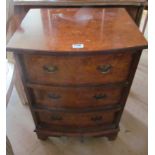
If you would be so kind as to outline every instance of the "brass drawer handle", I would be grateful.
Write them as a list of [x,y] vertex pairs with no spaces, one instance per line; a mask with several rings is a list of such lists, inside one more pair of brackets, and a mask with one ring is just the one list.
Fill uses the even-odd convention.
[[46,72],[51,73],[56,73],[54,72],[58,71],[58,67],[53,65],[47,65],[43,66],[43,68]]
[[52,93],[50,93],[49,95],[48,93],[48,98],[53,99],[60,99],[62,97],[60,95]]
[[102,65],[97,67],[97,70],[101,72],[102,74],[106,74],[110,72],[112,68],[112,66],[108,64],[109,65]]
[[101,122],[99,121],[103,120],[102,116],[95,116],[91,117],[91,120],[95,122]]
[[94,95],[94,97],[96,100],[105,99],[107,98],[107,95],[105,94],[97,94],[99,95]]
[[62,116],[58,115],[53,115],[49,118],[53,121],[61,121],[62,120]]

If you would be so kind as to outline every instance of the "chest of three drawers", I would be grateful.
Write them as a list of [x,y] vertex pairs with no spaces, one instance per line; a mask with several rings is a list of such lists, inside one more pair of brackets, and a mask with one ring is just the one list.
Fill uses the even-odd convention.
[[38,55],[24,55],[15,55],[17,58],[22,68],[22,72],[25,80],[26,88],[30,97],[32,111],[36,120],[36,132],[42,133],[46,135],[45,129],[49,131],[51,136],[58,135],[84,135],[91,134],[95,136],[102,133],[104,135],[108,131],[111,139],[111,133],[117,133],[119,129],[118,124],[123,109],[130,85],[140,54],[135,52],[130,52],[128,53],[123,53],[100,55],[89,55],[80,56],[82,55],[60,56]]
[[[76,41],[76,32],[81,31],[76,24],[73,27],[72,23],[67,23],[62,19],[53,18],[58,29],[53,34],[54,24],[51,31],[47,30],[54,36],[49,39],[46,34],[46,38],[49,42],[41,41],[41,47],[45,49],[40,49],[40,40],[33,42],[38,44],[33,45],[30,40],[23,48],[23,42],[19,39],[21,36],[32,38],[33,36],[28,30],[28,35],[17,32],[15,38],[10,44],[8,48],[14,51],[14,55],[22,78],[27,96],[30,104],[30,108],[33,116],[36,127],[35,131],[40,139],[47,139],[48,136],[106,136],[111,140],[115,139],[119,130],[119,123],[125,104],[132,82],[139,60],[141,54],[141,50],[147,46],[147,44],[145,40],[137,29],[133,32],[135,34],[137,42],[132,45],[132,41],[130,39],[128,44],[125,44],[130,36],[124,34],[125,32],[130,33],[125,29],[121,29],[117,27],[117,23],[114,24],[115,27],[110,29],[106,25],[105,28],[104,33],[111,32],[119,33],[115,35],[109,33],[110,37],[109,39],[113,36],[116,43],[111,40],[106,39],[104,35],[99,38],[100,42],[98,42],[94,39],[99,31],[96,26],[98,23],[100,13],[104,11],[110,15],[109,19],[105,16],[109,27],[119,15],[121,15],[120,20],[129,20],[129,25],[132,29],[132,21],[124,9],[91,9],[87,8],[85,13],[90,12],[95,19],[92,23],[87,23],[86,25],[82,25],[84,36],[80,36]],[[78,40],[86,40],[84,49],[75,49],[70,46]],[[71,33],[75,33],[72,37],[66,29],[60,38],[59,34],[65,24],[72,29]],[[66,14],[71,18],[73,17],[72,13],[76,13],[78,9],[71,9],[69,14],[66,13],[66,9],[59,9],[59,12]],[[28,13],[22,26],[27,31],[27,24],[28,17],[36,11],[33,10]],[[117,42],[123,41],[123,39],[127,40],[120,49]],[[66,41],[62,46],[63,34],[68,33],[68,39],[65,35]],[[46,10],[52,10],[50,14],[55,9],[42,9],[43,14],[46,18]],[[21,47],[15,48],[14,40],[18,41]],[[96,41],[96,45],[89,43],[88,39],[92,39],[93,34],[94,43]],[[55,41],[53,47],[52,44],[55,33],[59,33],[55,37]],[[46,33],[49,23],[47,19],[46,24]],[[109,41],[111,49],[109,49],[106,45]],[[88,34],[84,30],[85,26],[87,27]],[[51,49],[46,49],[44,43]],[[31,50],[26,50],[27,44]],[[118,16],[110,16],[114,13]],[[60,46],[56,45],[59,40]],[[31,26],[32,29],[35,25],[34,23]],[[60,29],[59,24],[61,23],[62,28]],[[124,31],[119,34],[120,33],[114,31]],[[97,30],[92,33],[92,29]],[[136,27],[133,22],[133,27]],[[123,12],[125,15],[121,16]],[[40,27],[38,30],[42,30]],[[36,35],[35,38],[37,40]]]

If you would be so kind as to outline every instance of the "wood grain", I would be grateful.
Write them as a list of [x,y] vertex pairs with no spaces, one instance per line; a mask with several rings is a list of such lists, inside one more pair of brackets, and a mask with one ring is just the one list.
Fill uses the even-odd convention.
[[[139,26],[141,20],[142,12],[146,2],[145,0],[125,1],[115,0],[111,1],[107,0],[99,1],[90,1],[86,2],[85,0],[83,1],[72,1],[69,3],[69,1],[67,1],[63,3],[59,1],[52,1],[46,0],[40,1],[34,0],[36,1],[28,0],[18,0],[14,1],[14,14],[10,21],[9,20],[7,35],[7,41],[9,40],[18,27],[22,21],[24,17],[29,10],[33,8],[42,8],[49,7],[47,8],[58,7],[64,7],[66,4],[68,8],[69,7],[73,7],[77,6],[80,7],[84,6],[86,7],[90,6],[95,7],[116,7],[116,8],[121,6],[127,10],[129,14],[138,26]],[[79,3],[77,4],[76,2],[77,2]],[[139,11],[140,10],[142,11]]]
[[15,0],[14,2],[16,6],[19,5],[31,5],[29,6],[33,5],[40,6],[40,5],[47,6],[75,6],[84,5],[82,6],[88,5],[86,6],[91,5],[105,5],[103,6],[112,5],[140,5],[147,1],[145,0],[97,0],[99,1],[91,0],[57,0],[53,1],[49,0]]
[[75,108],[73,109],[80,108],[96,108],[103,107],[109,105],[115,105],[119,103],[120,103],[121,95],[123,92],[123,88],[114,88],[94,87],[86,87],[78,88],[80,87],[75,88],[71,87],[66,88],[62,87],[42,87],[38,89],[36,88],[30,90],[34,96],[34,104],[50,108]]
[[110,155],[120,155],[123,151],[123,154],[128,155],[147,155],[147,145],[148,147],[147,138],[147,113],[148,115],[147,106],[147,64],[148,60],[147,57],[148,53],[145,51],[142,55],[130,93],[120,125],[120,131],[116,140],[117,141],[110,142],[106,139],[102,137],[98,138],[86,137],[84,139],[83,144],[78,137],[52,137],[45,142],[39,141],[35,133],[31,132],[34,130],[34,123],[29,109],[27,105],[22,105],[17,93],[14,88],[7,111],[7,133],[12,143],[13,150],[16,155],[40,155],[42,154],[51,155],[51,153],[54,155],[64,155],[64,153],[68,155],[73,155],[85,154],[86,152],[90,155],[96,154],[101,155],[104,153]]
[[[39,124],[37,125],[42,125],[42,123],[44,123],[48,124],[49,128],[51,126],[58,126],[60,127],[59,130],[62,130],[61,128],[65,128],[74,127],[74,130],[78,132],[78,129],[80,133],[80,129],[81,131],[83,127],[92,127],[96,128],[102,126],[103,125],[110,124],[108,125],[115,123],[116,115],[115,117],[116,113],[117,115],[116,110],[100,112],[77,113],[73,113],[61,112],[56,112],[58,111],[52,112],[46,111],[36,112],[36,116],[37,114],[39,118]],[[63,130],[62,133],[60,136],[63,135]],[[88,130],[89,132],[89,129]]]
[[[30,53],[34,51],[42,51],[42,53],[58,53],[65,52],[69,53],[74,52],[90,52],[103,51],[101,52],[119,49],[126,49],[134,47],[138,49],[142,49],[147,47],[147,42],[143,37],[142,33],[138,31],[138,28],[131,18],[126,12],[125,9],[112,8],[105,8],[107,9],[99,8],[61,8],[59,9],[34,9],[30,10],[24,19],[21,25],[10,40],[7,46],[7,49],[13,51],[17,51],[20,53]],[[84,48],[73,48],[73,44],[83,44]],[[35,19],[35,22],[32,22],[32,19]]]
[[[12,143],[13,149],[16,155],[38,155],[42,154],[51,155],[51,153],[54,155],[63,155],[67,152],[67,155],[73,155],[84,154],[88,153],[90,155],[98,154],[99,155],[104,153],[110,155],[118,155],[122,154],[129,155],[147,155],[147,80],[147,52],[145,51],[142,55],[140,61],[134,80],[127,103],[121,120],[120,127],[121,129],[117,139],[112,143],[108,141],[104,138],[85,138],[82,144],[79,138],[71,138],[61,137],[57,138],[52,136],[49,141],[43,142],[38,140],[36,136],[32,131],[35,127],[28,107],[19,103],[21,102],[16,91],[14,89],[7,111],[7,133]],[[47,136],[44,137],[47,138]]]
[[[30,101],[30,106],[36,125],[36,131],[39,138],[45,140],[46,136],[55,135],[56,131],[50,128],[45,133],[41,133],[40,128],[44,129],[44,124],[51,126],[59,126],[58,132],[59,136],[65,135],[64,131],[65,127],[76,127],[80,129],[84,127],[90,128],[88,126],[96,127],[95,132],[98,136],[106,136],[111,140],[116,139],[118,132],[120,119],[125,105],[139,60],[142,49],[147,47],[147,43],[145,39],[139,31],[137,27],[124,9],[114,9],[110,8],[106,9],[93,8],[77,9],[78,8],[70,9],[64,8],[62,9],[44,9],[30,10],[23,22],[25,21],[26,29],[23,29],[24,34],[16,32],[15,34],[9,43],[12,42],[13,48],[7,48],[14,52],[16,59],[21,70],[21,75],[23,79],[26,92]],[[61,112],[59,107],[54,110],[50,110],[50,108],[38,108],[37,106],[33,106],[35,100],[33,92],[26,87],[28,83],[48,85],[59,84],[63,87],[63,84],[67,84],[69,88],[71,85],[76,91],[76,85],[81,84],[89,84],[89,86],[95,86],[92,84],[112,84],[114,85],[120,82],[128,83],[128,85],[122,93],[120,102],[123,106],[119,111],[114,107],[110,110],[104,109],[97,111],[93,108],[88,111],[83,112],[77,112],[67,109]],[[93,40],[93,43],[89,42],[86,44],[82,44],[82,48],[68,48],[70,44],[75,39],[84,39],[84,41]],[[105,133],[99,132],[97,126],[108,124],[112,127],[105,129],[107,136]],[[44,17],[38,25],[34,28],[29,19],[34,19]],[[48,94],[48,97],[58,99],[62,96],[54,93]],[[51,31],[55,33],[50,35],[49,27],[46,25],[50,25],[52,28],[56,26],[57,30]],[[52,22],[48,22],[49,17],[46,11],[49,11],[50,15],[54,16]],[[89,129],[88,132],[83,133],[82,136],[94,135]],[[100,25],[100,21],[103,22],[103,10],[104,12],[104,20],[103,29],[99,29]],[[81,27],[83,34],[78,33],[77,29]],[[125,22],[127,25],[122,26],[121,22]],[[38,11],[45,13],[43,17]],[[43,30],[44,32],[42,36],[38,37],[42,32]],[[75,95],[73,95],[73,102],[75,99]],[[79,131],[76,135],[82,134]],[[41,28],[43,23],[45,27]],[[131,38],[131,34],[135,38]],[[42,39],[41,42],[37,39]],[[38,33],[35,29],[40,31]],[[31,31],[31,30],[33,30],[33,36]],[[24,40],[24,42],[19,42]],[[100,98],[100,96],[95,98]]]
[[[121,54],[111,54],[107,55],[85,56],[77,56],[75,55],[71,57],[69,56],[46,56],[40,55],[42,56],[32,55],[24,55],[20,57],[22,65],[25,69],[25,77],[27,77],[27,82],[29,82],[39,84],[60,84],[58,85],[67,84],[73,85],[82,84],[104,84],[111,83],[124,82],[127,80],[129,73],[131,63],[132,59],[133,59],[132,54],[123,52],[125,53]],[[109,65],[111,66],[107,72],[103,73],[102,74],[102,69],[99,68],[103,67],[108,65]],[[53,72],[48,71],[45,67],[53,67],[53,66],[57,68],[57,70]]]

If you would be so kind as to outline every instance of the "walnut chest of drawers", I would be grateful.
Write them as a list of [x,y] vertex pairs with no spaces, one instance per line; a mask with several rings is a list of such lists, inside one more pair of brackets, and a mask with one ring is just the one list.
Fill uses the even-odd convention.
[[35,131],[39,139],[45,139],[51,136],[105,136],[112,140],[116,138],[119,130],[119,123],[134,76],[140,57],[142,50],[147,47],[147,43],[143,36],[131,18],[125,10],[121,8],[59,8],[55,9],[31,9],[28,13],[19,27],[7,45],[7,50],[13,51],[17,65],[20,72],[29,104],[36,127]]

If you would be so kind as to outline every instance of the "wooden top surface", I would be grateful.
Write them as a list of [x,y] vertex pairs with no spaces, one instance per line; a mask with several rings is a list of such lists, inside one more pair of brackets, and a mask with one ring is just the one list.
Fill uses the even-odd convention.
[[137,27],[128,14],[125,9],[113,8],[78,8],[69,8],[71,9],[64,8],[59,9],[31,9],[26,16],[23,21],[21,25],[10,40],[7,46],[7,49],[13,51],[23,52],[22,50],[29,52],[39,51],[52,53],[53,52],[59,53],[64,52],[79,52],[116,51],[120,49],[128,49],[133,48],[142,49],[147,47],[147,43],[142,34]]
[[17,5],[26,5],[45,6],[71,6],[88,5],[104,5],[102,6],[109,5],[140,5],[147,1],[145,0],[14,0],[14,4]]

